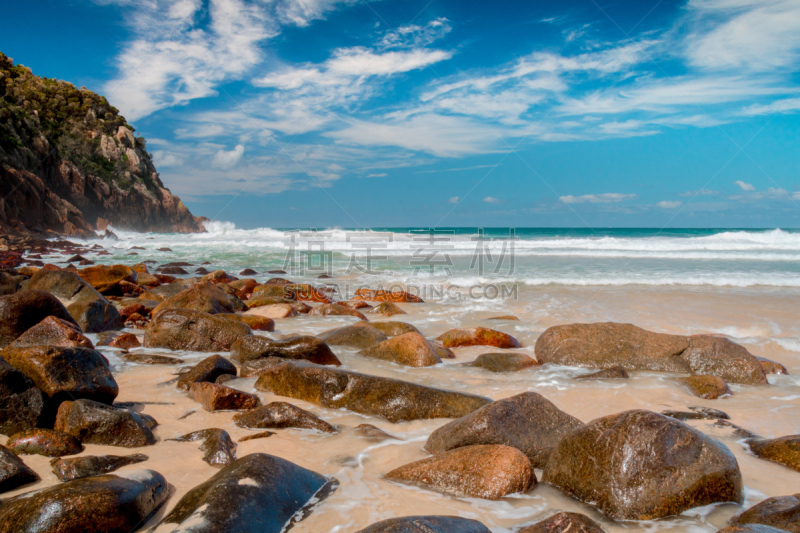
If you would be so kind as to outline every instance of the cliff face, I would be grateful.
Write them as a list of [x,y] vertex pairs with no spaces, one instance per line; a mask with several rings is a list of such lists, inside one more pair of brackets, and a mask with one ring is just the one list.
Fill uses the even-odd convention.
[[36,76],[26,67],[16,65],[0,52],[0,231],[33,232],[50,231],[66,235],[87,236],[110,223],[117,228],[141,231],[188,233],[202,231],[202,227],[180,200],[164,187],[146,149],[145,139],[133,135],[134,130],[105,98],[86,89],[78,89],[68,83]]

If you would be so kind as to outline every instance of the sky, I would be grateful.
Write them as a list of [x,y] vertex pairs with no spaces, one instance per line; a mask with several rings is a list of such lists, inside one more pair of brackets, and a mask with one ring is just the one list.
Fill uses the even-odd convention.
[[145,139],[162,180],[196,214],[246,227],[712,227],[800,227],[800,0],[579,0],[490,2],[465,0],[30,0],[3,5],[5,23],[0,38],[0,50],[39,75],[63,79],[105,95]]

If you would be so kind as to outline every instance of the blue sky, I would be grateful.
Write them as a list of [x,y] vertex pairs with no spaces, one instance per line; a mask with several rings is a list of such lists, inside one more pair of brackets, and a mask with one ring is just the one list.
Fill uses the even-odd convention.
[[33,0],[4,4],[4,30],[0,35],[0,50],[39,74],[66,80],[105,94],[146,139],[164,183],[197,214],[247,227],[492,226],[800,227],[800,0],[604,0],[483,2],[460,0]]

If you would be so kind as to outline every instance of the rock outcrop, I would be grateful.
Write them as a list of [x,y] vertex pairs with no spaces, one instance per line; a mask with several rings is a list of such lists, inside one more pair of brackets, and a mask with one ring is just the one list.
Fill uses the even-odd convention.
[[474,520],[450,516],[410,516],[408,517],[387,519],[371,525],[356,533],[490,533],[489,529],[481,523]]

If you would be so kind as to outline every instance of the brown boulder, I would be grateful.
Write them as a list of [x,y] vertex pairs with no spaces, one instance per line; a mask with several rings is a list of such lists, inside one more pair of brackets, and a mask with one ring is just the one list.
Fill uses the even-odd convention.
[[361,424],[354,428],[354,432],[359,436],[375,442],[380,442],[391,439],[398,440],[403,440],[382,430],[371,424]]
[[240,338],[231,347],[231,358],[242,363],[269,357],[277,357],[285,359],[310,361],[315,364],[340,366],[342,364],[325,342],[318,337],[293,335],[276,340],[261,335],[255,335]]
[[123,333],[112,340],[108,346],[123,349],[128,349],[137,348],[141,346],[141,344],[135,334]]
[[519,321],[519,318],[513,315],[503,315],[501,316],[496,316],[487,318],[487,320],[496,320],[515,321]]
[[376,306],[368,311],[370,313],[377,314],[389,317],[400,314],[407,314],[402,309],[393,302],[387,301]]
[[328,303],[330,304],[325,304],[315,307],[308,313],[309,315],[332,316],[352,316],[364,321],[368,320],[361,312],[335,303]]
[[272,298],[279,298],[293,301],[297,300],[295,293],[284,288],[287,285],[291,285],[291,283],[283,284],[268,283],[256,287],[252,290],[250,298],[248,300],[248,306],[251,300],[267,299]]
[[213,283],[207,281],[203,281],[184,290],[173,296],[167,298],[163,301],[153,310],[152,315],[157,316],[160,311],[169,308],[176,308],[193,310],[211,314],[224,313],[234,313],[236,310],[228,295]]
[[82,347],[94,349],[92,342],[82,334],[80,327],[73,323],[52,316],[50,316],[28,330],[9,345],[9,347],[16,348],[47,345],[51,346],[68,347]]
[[792,435],[771,439],[751,439],[747,441],[751,452],[755,455],[761,458],[782,464],[796,471],[800,471],[800,435]]
[[694,374],[699,375],[711,375],[719,377],[729,382],[756,385],[767,384],[765,373],[759,361],[743,347],[721,337],[701,335],[689,337],[690,344],[688,349],[681,354],[682,359],[686,361]]
[[234,415],[233,421],[237,426],[250,429],[268,429],[299,428],[316,430],[327,433],[337,433],[336,428],[309,412],[286,402],[272,402],[272,403]]
[[633,410],[595,420],[565,436],[552,452],[544,471],[543,480],[563,490],[580,500],[593,503],[604,514],[616,520],[651,520],[679,514],[686,510],[719,502],[743,502],[742,477],[736,459],[726,447],[697,430],[677,420],[645,410]]
[[794,533],[800,533],[800,493],[795,495],[772,497],[767,499],[741,513],[730,520],[731,524],[737,526],[754,525],[759,524],[769,526]]
[[[299,313],[298,312],[293,305],[285,303],[269,303],[271,304],[255,305],[244,314],[249,315],[258,316],[274,320],[275,319],[287,318],[295,316]],[[262,302],[262,300],[258,300],[254,303]]]
[[83,451],[83,447],[80,441],[70,434],[50,429],[36,428],[31,429],[12,435],[6,444],[9,449],[18,455],[23,454],[36,454],[51,457],[58,457],[78,454]]
[[182,436],[174,440],[184,442],[203,441],[199,449],[204,452],[203,460],[207,463],[213,466],[224,466],[236,461],[235,452],[236,446],[226,431],[218,428],[211,428],[193,432]]
[[780,363],[773,361],[769,359],[758,356],[755,357],[759,362],[765,374],[788,374],[788,371],[785,366]]
[[116,470],[127,465],[140,463],[148,460],[148,456],[141,454],[134,454],[126,456],[116,456],[112,455],[98,456],[85,456],[70,458],[63,458],[55,459],[50,462],[52,470],[58,479],[63,482],[77,479],[105,474]]
[[721,377],[709,375],[698,375],[685,378],[679,380],[682,384],[686,385],[692,394],[701,398],[708,399],[717,399],[723,396],[733,394],[727,384]]
[[629,373],[621,366],[615,366],[589,374],[576,377],[577,380],[588,380],[611,379],[629,379]]
[[223,270],[216,270],[202,277],[202,281],[207,281],[216,284],[224,283],[226,284],[235,281],[235,279],[229,275]]
[[10,365],[0,356],[0,433],[7,435],[12,435],[21,431],[39,426],[45,423],[46,398],[31,379],[26,375]]
[[368,322],[360,321],[354,324],[326,331],[320,334],[318,337],[329,345],[338,346],[346,346],[356,348],[367,348],[376,344],[387,340],[387,336]]
[[222,410],[235,410],[252,409],[260,406],[260,401],[257,396],[222,385],[208,382],[194,382],[189,389],[189,397],[194,400],[200,403],[206,411],[212,412]]
[[537,483],[534,471],[527,457],[516,448],[500,445],[475,445],[456,449],[435,455],[431,457],[402,466],[386,474],[386,479],[420,486],[448,494],[495,500],[514,493],[525,493],[532,489]]
[[228,351],[233,343],[241,337],[252,335],[249,327],[242,323],[217,317],[203,312],[186,309],[170,309],[162,310],[152,321],[145,331],[144,347],[165,348],[173,350],[212,351]]
[[0,297],[0,348],[7,346],[28,330],[50,316],[58,318],[72,323],[77,324],[62,303],[54,296],[47,292],[36,290],[22,290],[10,295]]
[[552,451],[562,438],[575,429],[584,426],[581,421],[562,411],[544,397],[534,392],[527,392],[502,400],[497,400],[461,418],[444,425],[432,432],[424,448],[431,453],[436,454],[457,448],[479,444],[500,444],[513,447],[523,452],[528,458],[534,468],[544,468]]
[[295,298],[289,298],[301,301],[308,301],[326,303],[331,303],[330,297],[328,297],[319,290],[311,285],[307,284],[300,284],[295,283],[283,285],[284,291],[289,294],[293,294]]
[[473,328],[458,328],[450,330],[441,335],[437,338],[448,348],[480,345],[493,346],[499,348],[518,348],[522,346],[517,339],[510,335],[492,329],[480,327]]
[[274,331],[275,323],[273,319],[253,314],[223,313],[217,315],[219,317],[244,323],[253,331],[265,331],[270,332]]
[[729,526],[717,531],[717,533],[786,533],[787,530],[777,528],[761,524],[743,524],[745,525]]
[[410,516],[399,518],[393,518],[381,521],[371,525],[356,533],[490,533],[490,530],[481,523],[475,520],[451,516]]
[[236,376],[237,372],[236,368],[230,361],[219,355],[212,355],[198,363],[187,372],[181,376],[176,385],[178,389],[188,391],[193,384],[203,382],[213,383],[219,376],[226,374]]
[[479,355],[473,362],[465,364],[466,366],[477,367],[494,372],[514,372],[523,370],[540,364],[536,360],[526,354],[513,352],[501,352],[499,353],[487,353]]
[[391,302],[423,303],[423,300],[419,297],[405,291],[369,290],[371,289],[357,289],[353,299],[358,300],[370,301]]
[[530,526],[521,529],[516,533],[606,533],[599,524],[587,516],[579,513],[569,512],[559,512],[544,520]]
[[[38,481],[41,478],[10,450],[4,446],[0,445],[0,493],[14,490],[21,486]],[[3,511],[0,511],[1,516]]]
[[442,363],[437,351],[428,340],[418,333],[407,333],[381,342],[359,352],[363,356],[390,361],[403,365],[415,367],[431,366]]
[[152,354],[136,353],[126,353],[121,355],[122,358],[129,362],[140,364],[153,364],[174,365],[183,364],[184,362],[182,359],[166,356]]
[[130,267],[123,265],[115,265],[111,266],[99,265],[82,269],[78,271],[78,275],[99,292],[105,295],[122,295],[123,291],[120,288],[120,282],[124,281],[135,284],[137,283],[137,273]]
[[84,399],[73,401],[65,401],[60,405],[56,419],[55,430],[67,433],[84,443],[129,447],[137,447],[155,444],[155,438],[145,419],[128,410],[115,407]]
[[59,299],[73,319],[81,328],[83,332],[92,333],[121,328],[123,324],[121,317],[116,307],[88,283],[75,273],[66,270],[52,271],[42,270],[34,275],[29,281],[29,289],[48,291]]
[[175,280],[151,289],[146,292],[139,295],[139,299],[155,301],[160,303],[169,298],[175,296],[181,292],[193,286],[192,281],[180,279],[181,280]]
[[245,299],[249,299],[253,292],[259,285],[256,280],[251,278],[252,279],[242,279],[233,281],[229,283],[230,287],[238,291]]
[[303,362],[287,362],[264,369],[255,384],[258,390],[269,391],[282,396],[303,400],[333,409],[345,408],[360,413],[384,418],[392,422],[436,418],[459,418],[491,402],[488,398],[424,386],[390,378],[371,376]]
[[405,322],[395,321],[381,321],[379,322],[373,322],[372,325],[383,333],[388,337],[398,336],[409,332],[422,333],[414,326]]

